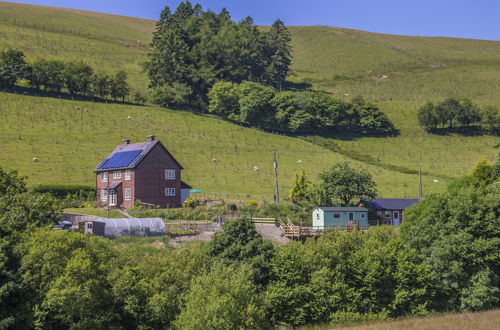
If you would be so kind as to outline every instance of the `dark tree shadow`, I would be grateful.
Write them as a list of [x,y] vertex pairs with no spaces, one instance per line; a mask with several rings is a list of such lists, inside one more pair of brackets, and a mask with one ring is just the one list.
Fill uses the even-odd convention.
[[309,90],[312,88],[312,84],[308,82],[299,82],[285,81],[283,85],[283,88],[288,91],[304,91]]
[[89,96],[77,94],[72,94],[65,92],[54,92],[39,90],[34,88],[26,87],[21,87],[17,86],[13,89],[1,89],[0,91],[3,92],[20,95],[38,97],[44,97],[58,99],[77,101],[93,102],[113,104],[131,105],[138,106],[145,106],[145,104],[136,103],[127,101],[114,100],[110,99],[105,99],[94,96]]
[[481,127],[477,126],[468,126],[470,127],[450,128],[433,128],[425,130],[429,133],[442,136],[448,136],[453,134],[462,136],[467,137],[474,137],[486,135],[496,135],[500,132],[495,131],[491,132],[485,130]]

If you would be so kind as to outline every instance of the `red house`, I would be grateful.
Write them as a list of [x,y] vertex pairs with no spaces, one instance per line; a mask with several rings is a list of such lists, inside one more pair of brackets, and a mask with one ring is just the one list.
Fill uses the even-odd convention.
[[96,193],[98,205],[117,207],[129,208],[135,205],[136,201],[157,205],[163,208],[179,206],[189,195],[190,186],[181,181],[181,174],[182,166],[163,145],[160,141],[156,140],[154,136],[148,136],[148,140],[144,142],[131,144],[129,139],[124,139],[121,145],[117,146],[95,169],[96,177]]

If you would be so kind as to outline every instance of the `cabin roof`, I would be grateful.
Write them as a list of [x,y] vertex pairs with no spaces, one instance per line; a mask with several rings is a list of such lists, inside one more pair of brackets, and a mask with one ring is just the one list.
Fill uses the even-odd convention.
[[368,209],[363,207],[317,207],[317,209],[320,209],[327,212],[368,212]]
[[378,198],[367,201],[369,207],[378,210],[404,210],[415,204],[419,202],[419,199],[399,198]]

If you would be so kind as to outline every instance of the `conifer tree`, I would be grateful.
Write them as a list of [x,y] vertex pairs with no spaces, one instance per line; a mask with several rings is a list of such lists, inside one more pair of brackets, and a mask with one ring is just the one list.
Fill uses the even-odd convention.
[[271,56],[270,55],[271,63],[270,61],[269,72],[271,81],[281,92],[283,82],[287,76],[291,62],[291,51],[292,49],[290,45],[291,39],[291,35],[290,33],[282,21],[278,19],[272,26],[268,36],[268,44]]

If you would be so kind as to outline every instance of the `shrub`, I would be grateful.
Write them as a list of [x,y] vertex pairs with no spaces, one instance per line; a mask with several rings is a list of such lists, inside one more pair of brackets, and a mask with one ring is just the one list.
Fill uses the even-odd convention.
[[194,199],[191,198],[187,198],[183,203],[183,207],[186,208],[194,208],[198,205],[198,201]]
[[54,197],[59,199],[63,199],[71,195],[76,195],[80,196],[85,200],[91,199],[95,199],[95,188],[90,186],[82,185],[57,185],[39,185],[34,187],[33,190],[40,193],[49,193]]

